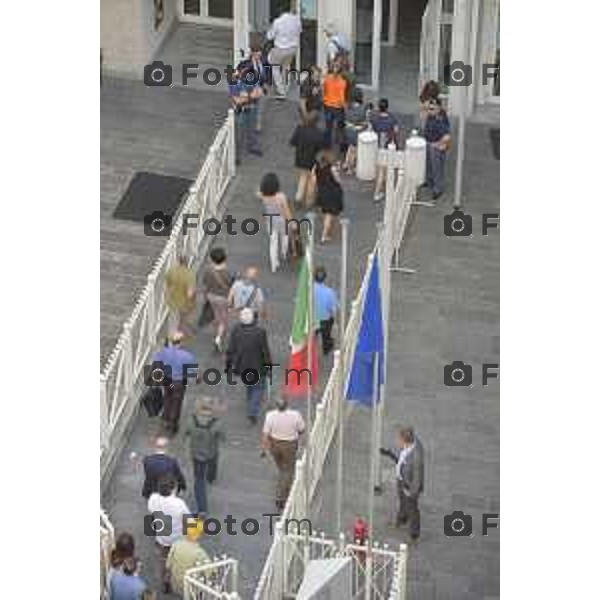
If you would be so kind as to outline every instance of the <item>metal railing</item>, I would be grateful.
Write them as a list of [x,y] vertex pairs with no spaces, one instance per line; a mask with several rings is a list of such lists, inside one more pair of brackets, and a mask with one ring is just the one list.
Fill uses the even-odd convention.
[[[394,259],[398,260],[411,208],[415,203],[419,178],[411,174],[405,178],[403,153],[399,153],[397,170],[388,177],[385,220],[371,254],[356,298],[353,303],[341,345],[344,355],[343,365],[352,365],[360,328],[363,302],[365,298],[374,257],[379,251],[382,267],[382,295],[389,295],[389,270]],[[279,525],[293,519],[309,518],[311,514],[311,504],[322,476],[324,465],[339,424],[339,415],[344,414],[339,408],[339,402],[345,402],[345,398],[338,393],[340,389],[346,389],[350,373],[349,367],[345,374],[341,373],[339,355],[337,350],[331,371],[321,399],[316,408],[316,416],[307,441],[310,445],[310,466],[308,479],[304,474],[306,451],[296,463],[295,477]],[[290,550],[290,537],[285,535],[281,528],[277,529],[254,595],[254,600],[270,600],[291,592],[297,583],[294,577],[294,552]],[[395,572],[395,585],[390,584],[390,590],[397,589],[394,596],[390,591],[389,600],[403,600],[405,591],[405,570]],[[344,386],[338,386],[340,377],[345,377]],[[305,491],[309,485],[309,494]]]
[[[143,384],[143,369],[156,345],[168,317],[168,310],[164,293],[166,272],[175,264],[179,253],[189,257],[190,266],[197,267],[203,257],[199,255],[205,235],[202,224],[208,218],[217,217],[221,201],[229,184],[235,173],[235,143],[233,111],[230,110],[226,121],[218,132],[198,175],[189,192],[177,219],[173,221],[172,230],[164,249],[157,260],[148,276],[148,281],[140,296],[130,317],[124,324],[121,334],[100,375],[101,453],[101,474],[102,478],[120,446],[128,425],[135,412]],[[183,217],[186,213],[198,215],[198,227],[183,229]]]
[[100,581],[101,599],[108,598],[108,578],[111,562],[111,554],[115,543],[114,534],[114,529],[106,513],[100,509]]
[[234,559],[223,557],[223,559],[205,563],[186,572],[184,580],[184,600],[241,600],[238,591],[238,562]]

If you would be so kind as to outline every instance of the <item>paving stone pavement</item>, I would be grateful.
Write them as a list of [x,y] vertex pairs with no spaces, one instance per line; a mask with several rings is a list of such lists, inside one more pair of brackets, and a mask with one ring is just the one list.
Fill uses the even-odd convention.
[[[446,206],[430,209],[418,208],[409,227],[403,262],[419,271],[412,275],[395,274],[390,327],[390,368],[385,438],[390,440],[395,420],[410,421],[421,436],[427,452],[426,492],[423,498],[423,539],[411,553],[409,567],[409,599],[498,597],[499,552],[497,537],[481,538],[479,529],[471,539],[447,540],[442,533],[443,514],[457,508],[473,514],[477,529],[481,511],[498,509],[499,441],[498,385],[449,390],[442,383],[442,364],[453,361],[497,360],[498,354],[498,242],[490,238],[446,239],[440,231]],[[272,510],[275,470],[270,460],[258,458],[259,427],[251,427],[245,418],[242,390],[221,385],[207,392],[226,401],[225,424],[228,436],[221,458],[219,482],[209,489],[209,515],[222,519],[229,513],[240,522],[247,517],[259,518]],[[146,504],[141,495],[142,469],[128,458],[133,451],[145,455],[149,450],[158,425],[140,412],[102,501],[118,531],[129,530],[135,535],[145,575],[155,586],[156,556],[151,541],[142,534]],[[293,153],[287,143],[297,116],[294,104],[269,100],[264,126],[264,157],[245,160],[228,195],[227,212],[239,220],[260,215],[262,209],[255,195],[261,175],[269,169],[280,174],[285,192],[294,196]],[[266,237],[260,234],[251,238],[242,235],[214,240],[228,249],[230,268],[238,272],[251,263],[261,265],[271,313],[267,326],[273,357],[283,364],[287,358],[296,276],[290,267],[276,274],[268,273]],[[347,217],[351,219],[349,274],[349,297],[354,298],[375,238],[375,224],[381,219],[382,207],[375,208],[371,202],[372,184],[345,179]],[[466,194],[475,222],[483,209],[498,208],[498,163],[491,162],[486,129],[482,125],[468,127]],[[202,543],[212,555],[225,553],[240,560],[241,597],[250,599],[271,542],[266,518],[258,535],[205,537]],[[348,418],[345,525],[349,529],[353,515],[366,507],[365,482],[369,479],[364,460],[368,453],[368,415],[356,411]],[[377,500],[376,538],[396,543],[402,538],[385,525],[390,520],[393,491],[387,483],[383,497]],[[203,368],[223,368],[222,360],[212,352],[210,332],[202,330],[191,346]],[[321,491],[319,521],[323,529],[330,520],[333,497],[333,447]],[[339,285],[339,241],[316,249],[316,261],[328,267],[332,285]],[[193,509],[191,466],[184,440],[178,435],[170,448],[179,458],[189,482],[185,498]],[[204,388],[190,388],[187,392],[182,423],[188,417],[195,397],[208,391]]]

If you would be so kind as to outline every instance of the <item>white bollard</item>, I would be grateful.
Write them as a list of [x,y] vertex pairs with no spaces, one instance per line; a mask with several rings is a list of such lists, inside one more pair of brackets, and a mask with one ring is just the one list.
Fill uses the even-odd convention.
[[404,158],[404,167],[405,177],[410,181],[419,186],[425,182],[426,168],[426,142],[424,138],[419,136],[415,129],[406,142]]
[[376,171],[378,150],[378,137],[375,132],[367,130],[358,134],[357,155],[356,176],[359,180],[370,181],[375,179],[376,175]]

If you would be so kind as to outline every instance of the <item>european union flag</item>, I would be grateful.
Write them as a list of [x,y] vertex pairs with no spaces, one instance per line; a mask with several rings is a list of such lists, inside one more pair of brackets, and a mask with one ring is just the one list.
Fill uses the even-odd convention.
[[[363,306],[360,329],[349,382],[346,394],[347,400],[354,400],[368,406],[372,406],[375,392],[379,402],[379,386],[384,380],[384,342],[382,304],[378,260],[377,254],[374,256],[366,297]],[[376,357],[378,357],[377,380],[375,383],[375,365]],[[378,385],[374,391],[374,384]]]

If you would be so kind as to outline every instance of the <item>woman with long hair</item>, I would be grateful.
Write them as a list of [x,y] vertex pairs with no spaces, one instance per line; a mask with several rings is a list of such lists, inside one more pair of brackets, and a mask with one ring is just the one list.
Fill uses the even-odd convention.
[[322,232],[321,243],[331,241],[334,230],[337,226],[339,220],[339,216],[343,210],[343,190],[337,173],[333,165],[334,158],[332,150],[326,150],[322,154],[315,168],[316,184],[317,190],[316,203],[322,211],[323,217],[323,228]]

